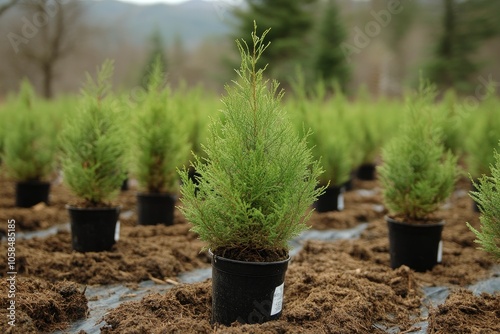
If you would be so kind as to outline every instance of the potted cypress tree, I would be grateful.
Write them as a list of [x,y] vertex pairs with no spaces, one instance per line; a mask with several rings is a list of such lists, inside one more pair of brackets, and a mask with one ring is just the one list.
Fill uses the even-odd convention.
[[111,202],[116,196],[125,177],[126,164],[125,159],[126,146],[124,143],[120,118],[121,114],[116,110],[114,102],[109,96],[110,86],[109,82],[113,71],[113,65],[112,61],[105,61],[98,73],[96,82],[88,75],[79,110],[65,123],[60,138],[60,144],[62,152],[63,181],[80,200],[76,203],[70,203],[66,206],[70,216],[73,249],[81,252],[110,250],[116,241],[119,228],[117,224],[120,208]]
[[134,123],[135,127],[134,154],[135,173],[141,192],[137,193],[138,221],[139,225],[150,225],[162,223],[169,225],[173,224],[175,203],[177,198],[179,179],[177,169],[187,160],[189,148],[187,136],[176,105],[172,103],[170,90],[165,84],[161,61],[157,59],[152,68],[147,89],[147,93],[143,102],[140,106]]
[[345,190],[345,184],[349,180],[352,166],[351,162],[350,147],[351,144],[346,130],[342,127],[342,123],[335,119],[335,114],[323,112],[310,116],[314,118],[310,125],[313,130],[310,141],[312,145],[313,155],[321,161],[321,165],[325,172],[320,177],[320,185],[326,187],[325,192],[320,196],[314,204],[314,206],[318,212],[339,211],[343,211],[344,205],[343,194]]
[[383,199],[390,212],[386,219],[388,224],[389,232],[391,267],[396,268],[402,265],[406,265],[417,271],[431,270],[433,266],[441,261],[442,248],[441,233],[445,222],[432,216],[443,201],[447,199],[453,190],[458,173],[456,159],[451,152],[446,152],[438,129],[432,120],[431,113],[427,112],[432,101],[430,92],[423,92],[415,101],[409,101],[410,109],[401,130],[382,151],[383,164],[378,171],[383,190]]
[[19,207],[30,207],[41,202],[49,204],[50,183],[49,178],[54,169],[54,162],[56,149],[55,130],[49,116],[34,107],[34,93],[29,81],[23,81],[18,103],[14,106],[15,110],[10,113],[9,124],[9,130],[5,131],[4,150],[2,157],[3,163],[8,175],[16,181],[15,196],[15,205]]
[[285,274],[289,260],[289,240],[307,228],[306,221],[311,213],[310,206],[323,189],[315,187],[322,168],[314,160],[305,138],[300,138],[279,104],[284,92],[278,90],[278,83],[262,79],[265,67],[259,69],[257,64],[262,54],[269,44],[262,44],[267,31],[260,37],[256,35],[256,27],[252,35],[253,47],[249,47],[245,41],[236,41],[242,58],[241,67],[237,71],[238,77],[231,86],[226,86],[227,95],[223,99],[223,118],[216,119],[209,130],[209,137],[204,148],[206,158],[195,157],[193,164],[200,175],[198,189],[188,176],[187,167],[180,173],[182,181],[180,210],[193,225],[193,229],[207,245],[212,261],[212,322],[228,325],[235,321],[246,323],[259,323],[279,318],[281,314]]
[[479,205],[481,230],[474,229],[468,222],[467,225],[476,236],[477,238],[475,242],[479,244],[481,249],[493,255],[496,259],[500,259],[500,154],[495,150],[494,155],[495,163],[490,166],[491,176],[484,175],[477,181],[472,181],[477,191],[471,191],[470,195]]

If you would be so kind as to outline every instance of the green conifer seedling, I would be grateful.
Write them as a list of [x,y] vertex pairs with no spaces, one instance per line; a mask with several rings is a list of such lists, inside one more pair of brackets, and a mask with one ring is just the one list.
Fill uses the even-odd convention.
[[141,187],[149,193],[177,193],[179,179],[176,170],[187,160],[189,149],[187,134],[175,105],[171,99],[171,93],[164,80],[165,75],[161,61],[157,58],[150,73],[146,96],[143,102],[139,107],[134,124],[135,148],[134,158],[135,162],[135,175]]
[[14,110],[9,111],[9,121],[8,128],[5,128],[5,134],[4,151],[2,155],[2,159],[8,175],[19,182],[30,181],[46,181],[54,169],[54,163],[56,148],[55,130],[52,120],[45,114],[36,108],[35,95],[31,85],[28,81],[23,81],[17,103],[11,105]]
[[223,99],[223,117],[214,121],[209,130],[209,137],[204,148],[206,156],[202,161],[198,156],[193,164],[200,176],[197,194],[195,186],[189,179],[187,168],[180,172],[183,184],[181,191],[182,211],[190,222],[194,225],[193,229],[215,254],[228,258],[247,261],[272,261],[285,259],[288,254],[288,241],[307,228],[306,222],[311,213],[311,205],[323,189],[316,189],[317,179],[322,171],[318,162],[314,160],[305,138],[300,138],[279,104],[284,92],[278,90],[278,83],[262,79],[265,68],[258,69],[257,62],[269,44],[262,43],[267,31],[258,37],[255,29],[252,35],[253,49],[243,41],[236,41],[242,59],[241,66],[237,71],[238,79],[226,87],[227,94]]
[[420,95],[409,102],[409,110],[404,124],[399,134],[395,136],[383,150],[383,164],[378,170],[380,179],[384,189],[383,193],[384,201],[391,213],[408,220],[417,221],[423,221],[427,219],[428,215],[436,211],[443,201],[447,199],[453,190],[458,173],[457,160],[450,152],[445,151],[440,132],[432,118],[429,108],[431,104],[433,94],[430,90],[425,91],[421,90]]
[[115,109],[115,101],[109,97],[110,81],[113,71],[113,65],[112,61],[106,61],[98,72],[97,80],[95,82],[87,73],[87,83],[84,89],[80,108],[73,117],[67,120],[60,137],[60,144],[62,151],[62,166],[64,174],[64,181],[75,194],[82,199],[84,203],[77,203],[83,207],[110,207],[109,201],[116,196],[125,177],[125,157],[126,145],[122,134],[120,118],[121,114]]
[[481,230],[476,230],[467,222],[467,226],[473,231],[477,238],[475,242],[479,244],[481,249],[493,255],[495,258],[500,259],[500,154],[495,150],[494,155],[495,163],[490,166],[491,176],[484,175],[479,179],[477,183],[473,181],[477,191],[471,191],[470,195],[478,204],[479,209],[481,213],[480,218]]

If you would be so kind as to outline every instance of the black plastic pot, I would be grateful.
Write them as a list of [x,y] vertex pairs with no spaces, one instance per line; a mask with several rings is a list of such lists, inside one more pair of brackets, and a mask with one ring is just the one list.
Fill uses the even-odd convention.
[[50,182],[45,182],[30,181],[26,182],[20,182],[16,183],[15,196],[15,205],[18,207],[31,207],[41,202],[49,204],[49,200]]
[[209,251],[212,261],[212,322],[228,326],[235,321],[245,324],[261,323],[278,319],[282,313],[282,309],[285,275],[290,257],[286,260],[275,262],[246,262],[233,260],[217,256]]
[[369,163],[367,164],[362,164],[358,169],[356,175],[357,178],[361,180],[375,180],[376,165],[374,164]]
[[172,225],[174,220],[174,213],[176,197],[165,193],[139,193],[137,196],[138,222],[139,225],[155,225],[159,224]]
[[125,178],[122,183],[120,189],[122,191],[127,191],[129,189],[128,182],[128,178]]
[[349,179],[345,182],[343,186],[344,186],[345,191],[350,191],[354,189],[354,180],[356,177],[357,170],[353,170],[350,172],[350,176]]
[[118,238],[119,230],[117,230],[117,225],[120,209],[119,207],[107,208],[79,208],[67,206],[70,217],[72,240],[73,249],[80,252],[92,252],[109,251],[115,243]]
[[394,269],[399,267],[405,265],[418,272],[424,272],[433,268],[436,264],[441,263],[442,253],[442,242],[441,238],[444,222],[429,224],[410,224],[397,221],[389,217],[385,217],[388,224],[389,232],[390,251],[391,267]]
[[317,201],[313,204],[317,212],[340,211],[344,210],[344,198],[343,200],[344,187],[339,187],[336,186],[332,187],[328,187],[322,195],[318,197]]

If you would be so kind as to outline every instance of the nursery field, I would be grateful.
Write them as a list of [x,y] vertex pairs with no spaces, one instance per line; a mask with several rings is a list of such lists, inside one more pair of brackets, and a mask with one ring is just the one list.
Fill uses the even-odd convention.
[[0,333],[403,333],[500,333],[500,272],[498,244],[500,169],[500,99],[491,93],[472,106],[451,91],[439,96],[433,87],[422,84],[418,92],[408,92],[401,99],[373,98],[362,90],[350,98],[320,82],[312,88],[299,79],[286,99],[255,65],[263,50],[262,40],[253,35],[254,53],[240,46],[242,62],[238,80],[220,100],[199,89],[172,89],[165,83],[159,62],[153,67],[150,80],[140,99],[111,91],[112,61],[105,62],[94,80],[90,75],[81,97],[66,97],[52,101],[39,100],[28,82],[0,106],[0,249],[5,259],[0,262],[0,279],[5,291],[0,296]]
[[[471,187],[465,177],[458,183],[452,196],[436,213],[447,221],[443,237],[442,263],[425,273],[417,273],[405,267],[393,270],[389,265],[387,229],[383,216],[387,213],[382,203],[379,182],[355,180],[353,189],[344,194],[345,209],[339,212],[313,213],[310,229],[294,242],[294,253],[286,276],[283,314],[280,320],[263,324],[223,326],[213,329],[210,324],[211,297],[209,259],[207,255],[199,252],[202,244],[190,230],[190,225],[177,210],[173,226],[136,226],[135,187],[120,193],[118,200],[122,205],[119,240],[110,252],[84,253],[72,252],[67,213],[64,206],[72,196],[62,184],[53,185],[49,206],[42,204],[29,208],[14,208],[14,184],[3,177],[0,182],[0,213],[3,240],[6,233],[6,220],[16,220],[16,327],[6,324],[8,299],[5,293],[1,296],[2,314],[1,332],[8,333],[66,332],[71,333],[207,333],[384,333],[496,333],[500,331],[499,317],[500,305],[500,270],[486,253],[476,249],[475,237],[465,224],[466,220],[477,228],[478,216],[467,193]],[[0,270],[4,287],[9,285],[5,273],[9,271],[6,262],[2,260]],[[193,273],[189,283],[182,283],[182,276]],[[2,241],[2,255],[7,253],[7,243]]]

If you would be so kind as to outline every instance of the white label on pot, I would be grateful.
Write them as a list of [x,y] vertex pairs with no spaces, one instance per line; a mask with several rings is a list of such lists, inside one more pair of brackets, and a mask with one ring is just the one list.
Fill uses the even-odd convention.
[[438,247],[437,260],[438,263],[441,263],[442,259],[442,249],[443,245],[442,244],[442,239],[439,243]]
[[117,221],[117,225],[116,223],[114,238],[115,242],[118,242],[120,233],[120,223],[121,222]]
[[276,314],[278,313],[282,310],[283,298],[284,287],[284,283],[283,283],[275,289],[272,302],[272,306],[270,314],[271,316]]
[[344,201],[342,191],[338,196],[337,209],[340,211],[344,209]]

